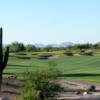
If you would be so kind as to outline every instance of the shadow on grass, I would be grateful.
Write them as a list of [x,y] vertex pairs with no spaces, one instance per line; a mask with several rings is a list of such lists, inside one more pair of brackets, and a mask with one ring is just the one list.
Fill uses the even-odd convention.
[[26,65],[17,65],[13,64],[9,64],[6,66],[11,66],[22,67],[30,67],[32,66]]
[[3,74],[6,75],[14,75],[15,73],[4,72]]
[[91,77],[96,76],[100,76],[100,74],[96,73],[71,73],[73,74],[69,73],[71,74],[64,74],[60,76],[63,77]]
[[31,59],[31,57],[25,56],[21,56],[11,55],[8,57],[12,57],[20,59],[25,59],[23,60],[27,59],[25,60],[30,59]]
[[5,69],[20,69],[20,67],[16,68],[12,67],[8,67]]

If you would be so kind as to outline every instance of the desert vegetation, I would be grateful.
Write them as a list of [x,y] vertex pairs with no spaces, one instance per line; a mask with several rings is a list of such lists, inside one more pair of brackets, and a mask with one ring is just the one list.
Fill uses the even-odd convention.
[[[70,80],[76,80],[84,82],[94,82],[99,83],[100,73],[99,75],[100,66],[99,68],[100,62],[100,50],[97,48],[85,48],[87,47],[80,49],[73,46],[74,47],[59,48],[49,51],[45,51],[45,48],[39,48],[38,51],[24,51],[10,51],[8,63],[6,68],[3,73],[4,77],[7,77],[12,75],[16,75],[18,78],[19,80],[20,78],[23,80],[21,84],[20,91],[21,94],[17,97],[25,100],[36,100],[37,95],[38,91],[39,93],[43,92],[44,98],[49,98],[54,96],[55,97],[57,91],[59,91],[58,87],[53,87],[57,85],[56,82],[58,80],[63,80],[63,79],[67,81]],[[87,90],[92,91],[94,92],[96,86],[91,84],[91,85],[87,87]],[[50,84],[50,81],[52,81],[52,82]],[[53,82],[52,86],[51,84]],[[85,89],[84,87],[83,91]],[[48,97],[47,95],[48,93]]]
[[[1,29],[1,35],[0,41],[1,39],[0,52],[1,57],[0,64],[0,72],[1,70],[0,77],[0,87],[2,83],[2,87],[1,96],[3,91],[7,92],[8,91],[3,89],[5,89],[10,88],[9,89],[13,87],[12,91],[15,90],[16,98],[13,99],[18,100],[16,99],[25,100],[51,100],[55,98],[62,90],[65,91],[64,89],[65,87],[67,92],[71,87],[72,89],[75,84],[77,88],[78,89],[73,89],[70,91],[74,91],[74,94],[79,96],[80,95],[86,95],[94,93],[92,92],[97,92],[96,83],[100,83],[100,43],[92,44],[75,44],[71,46],[65,47],[53,47],[48,45],[47,47],[41,48],[35,47],[35,45],[29,44],[25,45],[22,43],[17,42],[13,42],[12,44],[7,45],[7,51],[6,48],[2,46],[2,27]],[[83,82],[93,82],[96,84],[92,85],[91,83],[88,87],[81,88],[84,86],[82,85],[81,87],[76,85],[79,82],[80,84]],[[2,74],[3,76],[3,84],[2,81]],[[10,93],[14,93],[12,92],[10,91]],[[3,93],[5,96],[5,92]],[[2,56],[5,55],[4,57]],[[65,84],[64,86],[62,85]],[[6,87],[8,88],[4,88],[5,87]]]
[[24,79],[25,81],[22,87],[22,100],[42,100],[42,99],[44,100],[49,97],[51,96],[55,96],[53,95],[55,91],[57,91],[58,88],[57,85],[53,82],[60,74],[61,73],[53,68],[46,68],[48,69],[38,71],[33,73],[34,72],[28,72],[28,71],[23,74],[24,75]]

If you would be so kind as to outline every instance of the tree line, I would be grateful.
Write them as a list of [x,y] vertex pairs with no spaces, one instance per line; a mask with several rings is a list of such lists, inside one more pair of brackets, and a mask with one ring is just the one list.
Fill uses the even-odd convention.
[[22,43],[18,42],[14,42],[8,45],[10,48],[10,52],[18,52],[22,51],[35,52],[47,51],[48,52],[53,51],[57,51],[69,49],[70,50],[71,49],[72,50],[76,50],[89,49],[100,49],[100,42],[98,43],[92,44],[88,43],[84,44],[74,44],[73,46],[63,47],[52,47],[51,45],[47,45],[47,46],[43,48],[39,48],[32,44],[28,44],[26,45]]

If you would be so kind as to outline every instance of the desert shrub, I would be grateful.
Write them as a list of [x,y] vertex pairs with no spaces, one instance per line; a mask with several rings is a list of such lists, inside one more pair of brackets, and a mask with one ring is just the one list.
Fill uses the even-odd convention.
[[43,91],[43,93],[50,93],[55,89],[57,89],[57,86],[51,81],[55,79],[56,79],[59,74],[59,71],[56,70],[51,68],[48,68],[48,69],[40,71],[34,72],[35,73],[31,72],[28,72],[28,71],[23,74],[23,75],[25,82],[23,83],[21,95],[22,100],[36,100],[36,98],[35,98],[38,91]]
[[93,56],[93,51],[91,50],[85,50],[83,53],[83,55]]
[[14,42],[9,45],[10,49],[10,52],[16,52],[25,51],[25,47],[23,43],[15,42]]
[[33,53],[30,55],[38,55],[38,53]]
[[83,53],[85,52],[85,49],[81,49],[80,52]]
[[73,56],[75,54],[71,51],[65,51],[64,54],[68,56]]
[[42,59],[47,59],[53,55],[51,54],[46,53],[39,55],[39,57],[37,58]]
[[95,85],[91,85],[89,89],[87,90],[90,91],[95,91],[96,89]]
[[37,51],[37,49],[35,45],[29,44],[25,46],[26,51],[30,52],[35,51]]
[[27,59],[25,60],[30,59],[32,59],[30,57],[26,56],[16,56],[17,58],[22,59]]
[[23,52],[20,52],[15,54],[19,55],[27,55],[27,53]]

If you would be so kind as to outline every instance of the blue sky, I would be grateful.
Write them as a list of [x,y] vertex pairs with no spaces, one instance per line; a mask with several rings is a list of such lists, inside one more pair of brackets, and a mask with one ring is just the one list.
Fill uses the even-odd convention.
[[95,43],[100,41],[100,0],[1,0],[0,3],[0,26],[2,26],[4,30],[4,43],[8,44],[14,41],[17,41],[25,43],[41,43],[48,44],[65,42],[69,41],[75,43],[86,43],[88,42]]

